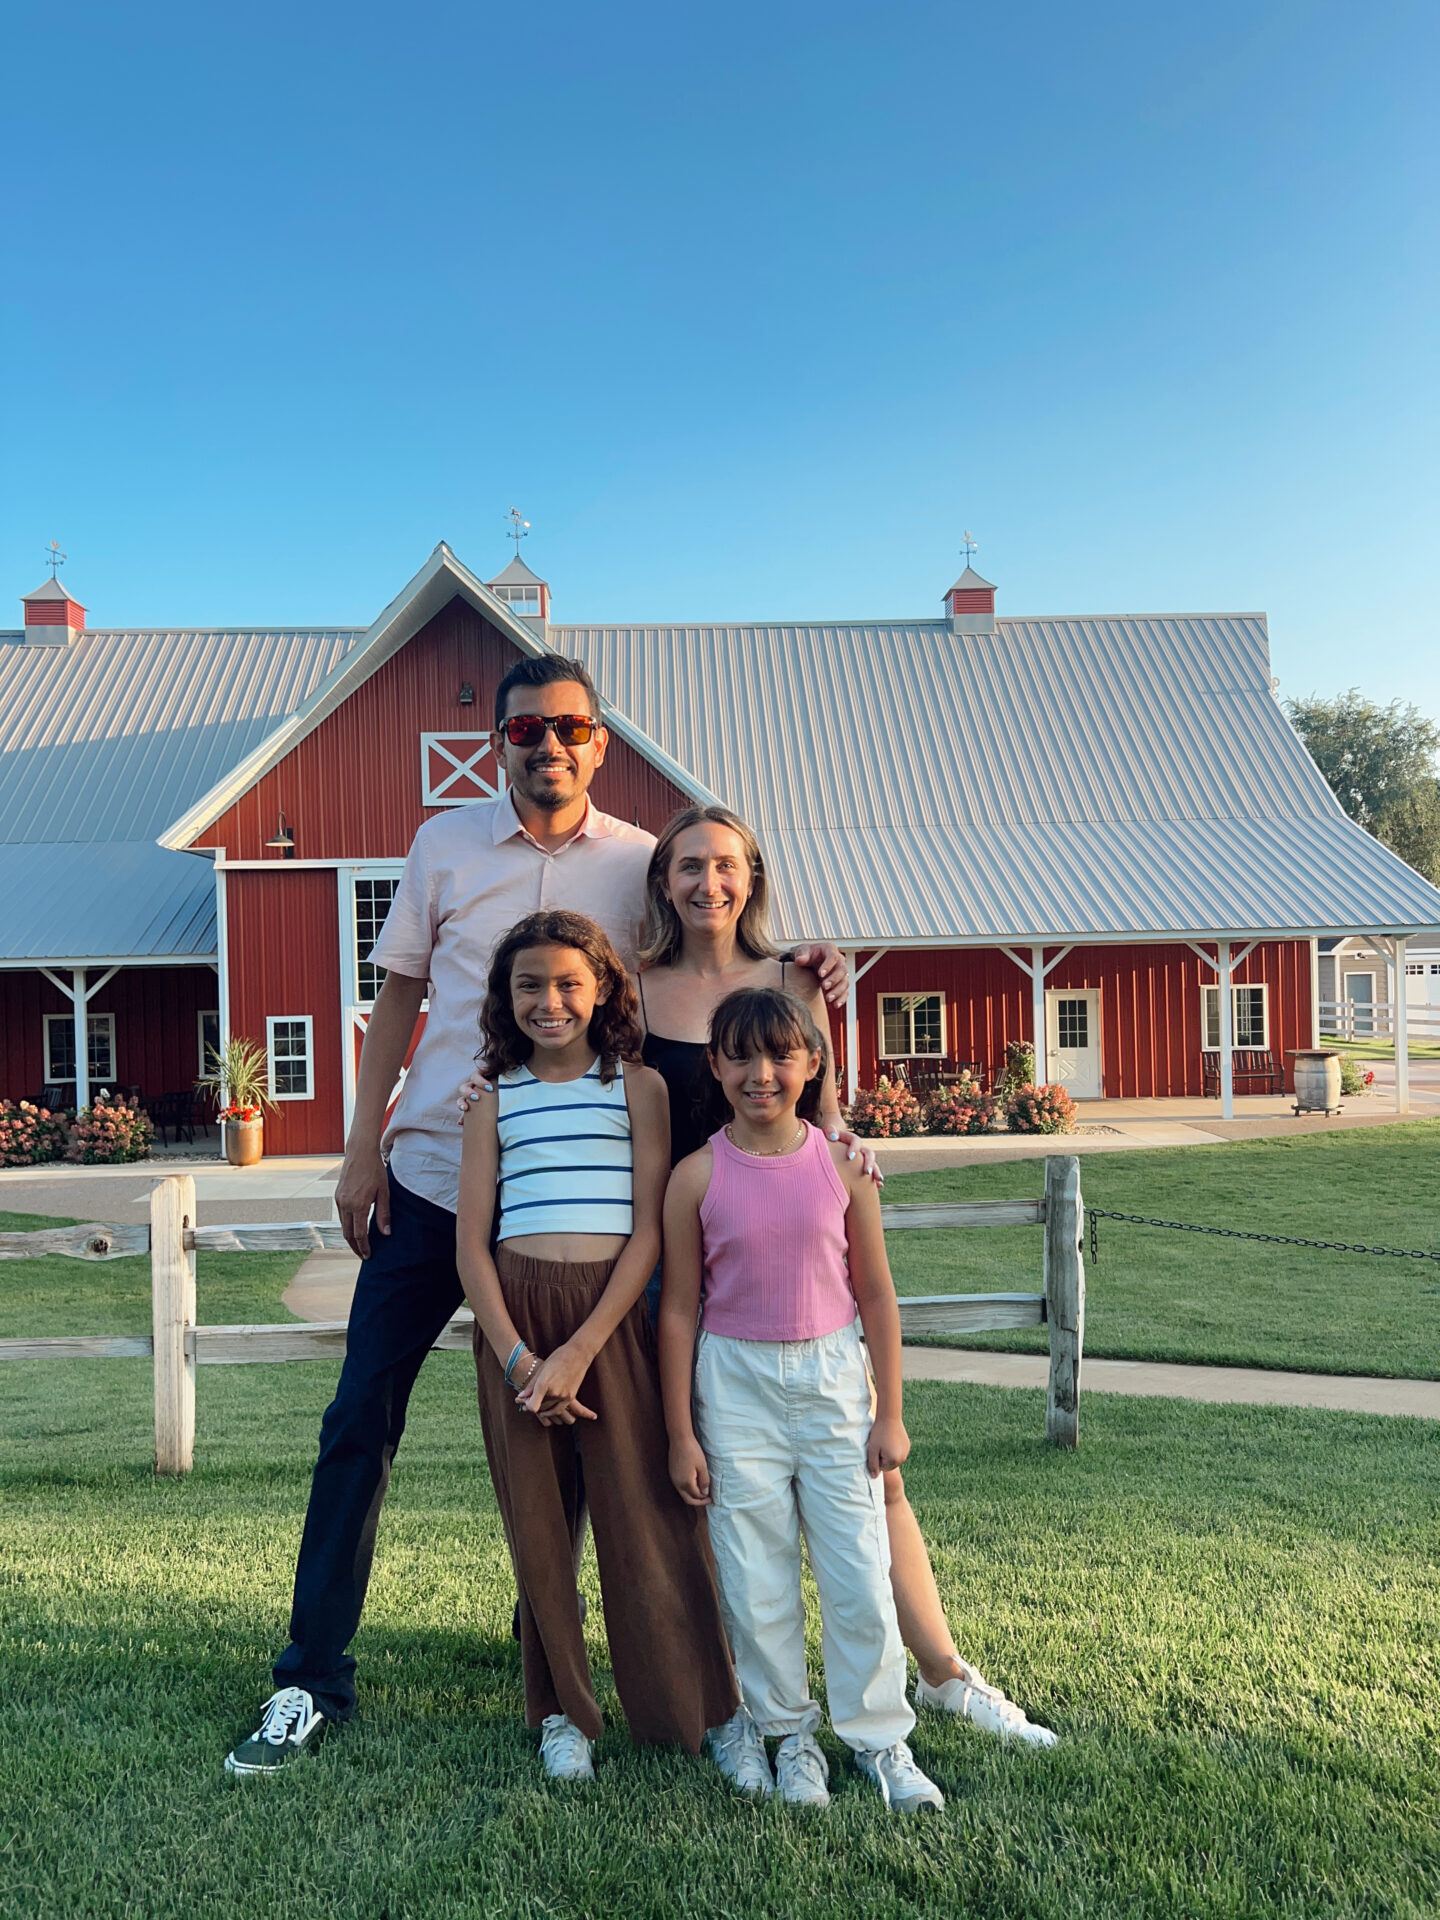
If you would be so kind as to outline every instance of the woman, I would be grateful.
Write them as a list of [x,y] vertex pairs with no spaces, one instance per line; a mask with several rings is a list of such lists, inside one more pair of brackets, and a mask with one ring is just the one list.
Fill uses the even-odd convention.
[[[780,987],[805,1002],[823,1033],[829,1020],[816,976],[781,956],[768,935],[768,886],[758,842],[746,823],[721,806],[691,806],[673,816],[654,847],[647,878],[647,912],[638,961],[644,1061],[661,1073],[669,1088],[672,1166],[702,1146],[710,1131],[694,1091],[708,1073],[705,1055],[711,1012],[729,993],[744,987]],[[960,1657],[949,1629],[927,1552],[897,1468],[884,1474],[891,1580],[901,1633],[920,1670],[919,1701],[967,1717],[987,1731],[1039,1745],[1054,1744],[1054,1733],[1037,1725]],[[833,1071],[824,1080],[818,1124],[832,1137],[862,1146],[844,1132]]]

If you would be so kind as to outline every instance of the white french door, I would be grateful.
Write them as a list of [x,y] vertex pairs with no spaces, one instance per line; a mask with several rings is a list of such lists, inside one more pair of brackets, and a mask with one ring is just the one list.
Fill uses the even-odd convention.
[[1046,1077],[1049,1082],[1061,1085],[1074,1099],[1099,1099],[1102,1089],[1100,1038],[1100,995],[1098,989],[1061,989],[1046,990],[1047,1062]]

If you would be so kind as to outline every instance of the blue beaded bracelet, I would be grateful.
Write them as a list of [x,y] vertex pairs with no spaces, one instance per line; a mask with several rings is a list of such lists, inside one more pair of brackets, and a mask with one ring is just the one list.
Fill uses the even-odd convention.
[[508,1385],[513,1384],[511,1377],[512,1369],[519,1358],[526,1350],[525,1342],[520,1339],[512,1350],[505,1364],[503,1372],[504,1381]]

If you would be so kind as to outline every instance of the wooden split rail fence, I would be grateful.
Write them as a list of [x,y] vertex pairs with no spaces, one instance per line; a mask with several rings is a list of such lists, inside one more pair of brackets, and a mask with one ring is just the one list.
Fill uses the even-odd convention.
[[[248,1364],[344,1357],[345,1321],[264,1325],[196,1325],[195,1251],[341,1250],[346,1246],[338,1223],[267,1223],[196,1227],[194,1183],[189,1175],[163,1178],[152,1190],[149,1225],[85,1225],[24,1233],[0,1232],[0,1261],[59,1255],[97,1263],[149,1252],[152,1276],[152,1334],[148,1335],[86,1335],[0,1339],[0,1360],[153,1357],[155,1460],[157,1473],[186,1473],[192,1468],[195,1424],[194,1371],[196,1364]],[[1044,1196],[1030,1199],[887,1205],[881,1210],[886,1231],[1034,1225],[1044,1226],[1043,1292],[907,1297],[900,1299],[902,1335],[987,1331],[1047,1325],[1051,1349],[1045,1437],[1059,1446],[1078,1444],[1078,1401],[1084,1322],[1083,1215],[1078,1158],[1047,1157]],[[469,1350],[474,1318],[464,1309],[442,1331],[435,1350]]]

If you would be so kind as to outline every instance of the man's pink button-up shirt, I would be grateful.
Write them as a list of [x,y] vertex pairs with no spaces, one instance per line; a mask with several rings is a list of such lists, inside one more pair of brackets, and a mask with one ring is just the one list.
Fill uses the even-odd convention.
[[479,1018],[491,954],[505,932],[529,912],[557,907],[585,914],[605,929],[626,967],[633,969],[653,835],[589,807],[581,828],[555,852],[548,852],[527,834],[507,793],[498,800],[455,808],[424,823],[414,839],[400,885],[370,959],[378,966],[430,982],[428,1018],[382,1145],[402,1186],[451,1211],[456,1211],[462,1135],[456,1110],[458,1088],[473,1066],[480,1043]]

